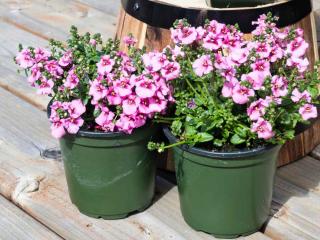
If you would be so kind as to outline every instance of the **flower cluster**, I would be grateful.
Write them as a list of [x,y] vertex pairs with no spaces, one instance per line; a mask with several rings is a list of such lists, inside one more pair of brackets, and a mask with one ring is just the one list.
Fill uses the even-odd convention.
[[70,39],[64,44],[55,40],[50,41],[51,51],[41,48],[24,48],[20,45],[20,50],[15,59],[16,63],[28,74],[28,82],[37,89],[37,93],[52,97],[50,121],[52,122],[52,135],[57,138],[63,137],[66,133],[75,134],[81,129],[108,132],[120,131],[131,135],[133,130],[146,124],[148,119],[152,119],[159,114],[164,114],[170,102],[173,102],[172,91],[169,81],[180,74],[179,67],[168,61],[164,61],[156,69],[152,69],[149,61],[155,62],[155,58],[160,57],[155,53],[145,55],[145,51],[134,47],[136,40],[130,36],[123,39],[128,47],[128,54],[119,50],[119,42],[110,39],[104,44],[99,34],[92,35],[88,33],[80,36],[76,28],[72,26]]
[[[180,144],[201,145],[210,149],[232,149],[236,147],[251,147],[268,143],[281,144],[294,137],[297,124],[306,124],[308,120],[318,117],[316,104],[319,93],[318,85],[320,81],[317,69],[313,72],[308,71],[309,62],[305,55],[309,44],[303,39],[303,30],[291,28],[281,30],[276,27],[276,19],[270,15],[263,15],[253,24],[257,27],[252,33],[252,38],[248,39],[236,26],[225,25],[214,20],[208,21],[204,26],[196,27],[191,26],[184,20],[178,20],[171,30],[172,39],[175,45],[164,50],[165,55],[161,58],[172,59],[173,65],[180,66],[181,74],[172,80],[175,91],[174,96],[176,103],[174,112],[170,118],[161,118],[161,121],[170,123],[172,132],[180,139]],[[157,148],[162,151],[166,146],[150,144],[150,148]]]

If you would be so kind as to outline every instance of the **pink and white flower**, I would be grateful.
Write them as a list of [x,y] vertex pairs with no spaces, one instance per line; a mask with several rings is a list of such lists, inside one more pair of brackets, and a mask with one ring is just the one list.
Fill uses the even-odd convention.
[[248,102],[251,96],[252,98],[255,95],[254,90],[251,89],[241,85],[242,84],[237,84],[233,89],[232,94],[232,98],[235,103],[240,104],[244,104]]
[[176,62],[168,62],[167,64],[162,67],[161,71],[161,75],[168,81],[178,78],[180,75],[180,65]]
[[312,98],[311,99],[311,94],[306,90],[301,93],[296,87],[292,92],[292,96],[291,97],[292,101],[296,103],[301,101],[302,100],[306,101],[306,102],[310,103]]
[[104,75],[111,72],[115,63],[114,59],[113,59],[108,55],[103,55],[100,60],[97,64],[98,69],[98,73],[101,75]]
[[308,50],[309,45],[302,37],[298,37],[296,38],[288,44],[288,46],[286,50],[286,53],[290,54],[289,55],[294,57],[297,58],[301,57],[305,55],[307,48]]
[[74,69],[71,69],[68,73],[68,75],[64,84],[65,87],[69,89],[74,89],[78,85],[80,80],[79,79],[77,75],[76,74]]
[[255,121],[253,124],[251,130],[253,133],[257,133],[259,138],[267,140],[271,139],[275,134],[273,131],[272,125],[269,122],[262,118],[259,118],[256,123]]
[[26,69],[31,67],[35,64],[35,60],[32,57],[31,51],[28,49],[23,49],[22,51],[18,53],[15,59],[17,63],[18,63],[21,68]]
[[258,101],[252,102],[247,110],[247,114],[252,121],[257,121],[259,118],[264,116],[266,112],[266,108],[269,106],[269,102],[263,99],[259,99]]
[[286,96],[288,93],[288,80],[283,77],[281,77],[276,75],[272,77],[272,82],[271,80],[272,88],[271,87],[273,96],[277,98]]
[[204,55],[197,59],[193,64],[193,69],[196,74],[197,75],[201,77],[202,76],[209,73],[213,70],[213,67],[210,55]]
[[69,51],[68,51],[60,58],[59,63],[60,66],[65,67],[71,64],[72,62],[72,53],[70,49]]
[[301,107],[300,106],[299,112],[303,120],[305,120],[305,121],[313,118],[317,118],[318,114],[317,112],[317,108],[315,106],[308,103],[306,104]]

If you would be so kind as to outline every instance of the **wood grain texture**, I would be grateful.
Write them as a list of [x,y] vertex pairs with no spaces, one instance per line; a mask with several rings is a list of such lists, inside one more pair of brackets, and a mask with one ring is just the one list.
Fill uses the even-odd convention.
[[53,232],[25,213],[20,209],[4,198],[4,197],[0,196],[0,239],[3,240],[63,240]]
[[[104,37],[113,37],[114,34],[117,17],[104,12],[87,4],[81,3],[80,1],[64,0],[49,0],[45,1],[39,0],[18,0],[14,1],[5,0],[1,1],[1,7],[6,9],[6,13],[2,13],[1,16],[9,20],[13,26],[23,28],[28,31],[42,34],[41,30],[41,24],[49,28],[43,32],[50,35],[50,30],[56,29],[60,32],[68,33],[70,26],[74,25],[78,27],[80,32],[94,31],[101,32]],[[28,19],[28,21],[24,23],[23,19]],[[49,37],[58,37],[53,34]]]
[[30,104],[11,94],[7,91],[1,88],[0,89],[0,117],[1,121],[0,128],[0,141],[11,142],[19,147],[20,151],[27,153],[31,156],[39,156],[46,149],[57,147],[57,141],[52,138],[50,132],[50,125],[45,113],[35,108]]

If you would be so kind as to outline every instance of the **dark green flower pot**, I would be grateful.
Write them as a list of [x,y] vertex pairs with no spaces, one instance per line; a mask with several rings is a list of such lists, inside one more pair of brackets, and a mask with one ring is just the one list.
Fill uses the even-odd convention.
[[[189,148],[185,146],[174,148],[174,157],[181,209],[184,219],[190,226],[196,230],[205,232],[214,235],[215,237],[232,238],[248,235],[259,230],[268,218],[272,197],[273,184],[276,167],[278,153],[281,146],[270,146],[257,149],[235,152],[224,153],[220,152],[210,152],[195,148]],[[171,143],[178,141],[166,127],[163,131]]]
[[276,1],[274,0],[206,0],[208,5],[216,8],[224,8],[243,7],[254,7],[260,5],[268,4],[273,3]]
[[99,133],[80,131],[76,136],[68,135],[60,139],[60,144],[63,158],[65,171],[70,197],[73,202],[83,214],[96,218],[100,217],[106,219],[117,219],[126,217],[127,215],[136,211],[141,211],[148,207],[152,200],[154,194],[155,178],[155,163],[153,153],[147,150],[147,145],[156,131],[156,127],[150,125],[145,127],[135,130],[132,135],[128,135],[121,133]]

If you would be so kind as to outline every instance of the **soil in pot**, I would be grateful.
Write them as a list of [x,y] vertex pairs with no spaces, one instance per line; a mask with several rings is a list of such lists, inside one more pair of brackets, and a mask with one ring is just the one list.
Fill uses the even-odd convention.
[[154,194],[155,178],[155,166],[154,153],[147,150],[147,144],[155,133],[158,128],[149,125],[134,131],[132,135],[128,135],[121,133],[100,133],[81,131],[75,136],[70,135],[63,137],[60,141],[61,148],[70,197],[72,201],[83,214],[96,218],[113,219],[123,218],[136,211],[142,211],[150,205]]
[[[205,232],[213,235],[219,238],[234,238],[251,234],[259,230],[268,218],[271,204],[274,178],[278,153],[281,146],[269,146],[256,149],[225,153],[204,151],[200,149],[183,146],[174,148],[174,158],[180,202],[182,214],[185,220],[190,226],[196,230]],[[168,128],[164,129],[165,134],[172,144],[177,141]]]

